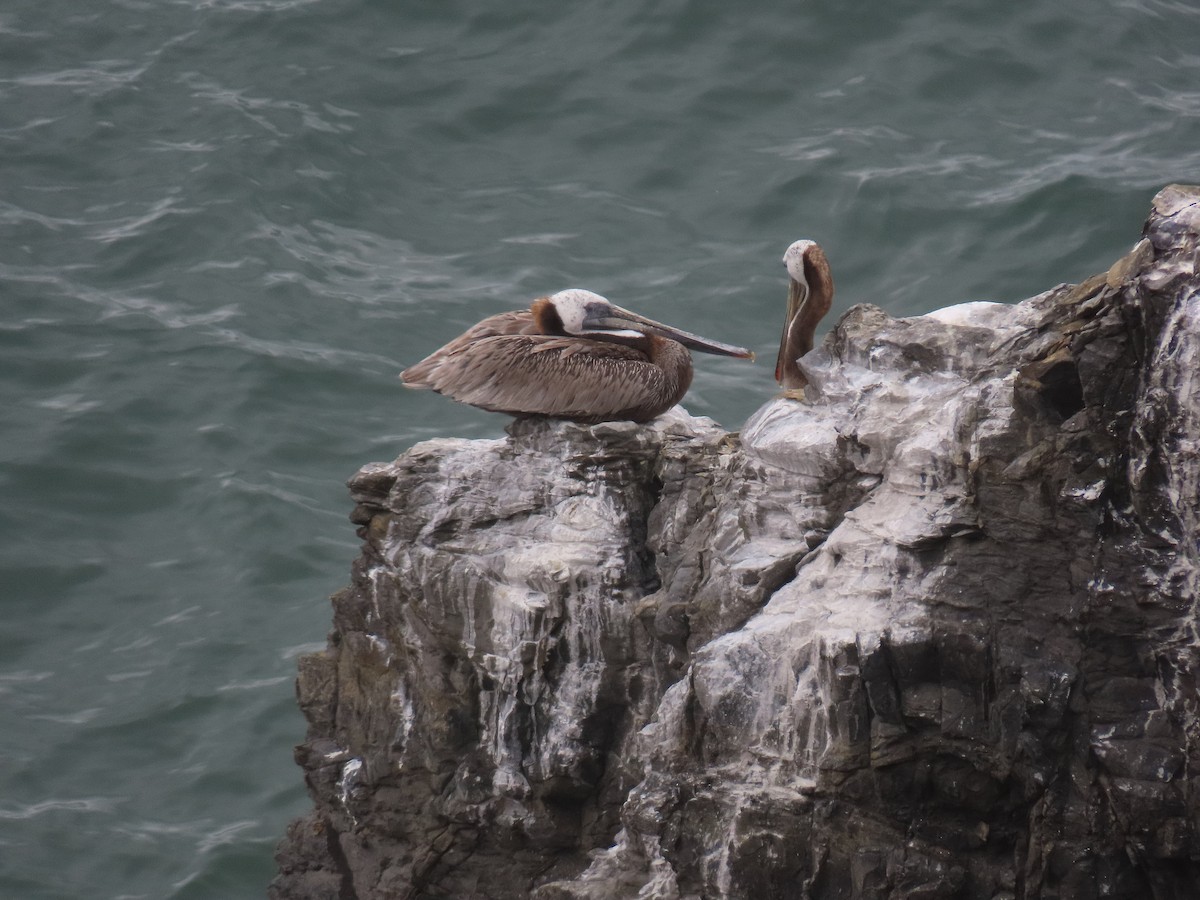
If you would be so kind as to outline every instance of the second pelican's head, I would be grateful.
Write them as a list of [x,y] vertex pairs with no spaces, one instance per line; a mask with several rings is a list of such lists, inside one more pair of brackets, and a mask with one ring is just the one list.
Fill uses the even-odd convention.
[[674,341],[697,351],[752,360],[755,355],[747,349],[708,339],[658,322],[617,306],[598,294],[582,289],[569,289],[535,301],[532,308],[534,318],[542,332],[548,334],[559,333],[570,336],[622,343],[633,343],[654,336]]
[[812,349],[815,330],[819,322],[831,307],[834,288],[831,272],[825,253],[815,241],[799,240],[789,246],[783,258],[789,277],[789,286],[787,308],[775,373],[777,381],[787,390],[801,390],[808,382],[797,364],[797,360]]

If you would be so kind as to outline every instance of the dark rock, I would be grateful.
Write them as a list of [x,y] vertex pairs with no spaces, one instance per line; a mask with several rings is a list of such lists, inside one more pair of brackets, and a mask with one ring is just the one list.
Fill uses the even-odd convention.
[[1200,188],[1173,186],[1158,194],[1141,243],[1103,275],[1011,305],[970,304],[900,321],[871,306],[852,308],[803,364],[808,400],[773,399],[735,437],[676,410],[648,425],[514,422],[505,441],[427,441],[392,463],[367,466],[350,484],[364,547],[349,588],[336,596],[329,649],[301,660],[297,695],[311,728],[297,755],[315,804],[281,843],[272,898],[661,898],[1196,898],[1200,879],[1200,542]]

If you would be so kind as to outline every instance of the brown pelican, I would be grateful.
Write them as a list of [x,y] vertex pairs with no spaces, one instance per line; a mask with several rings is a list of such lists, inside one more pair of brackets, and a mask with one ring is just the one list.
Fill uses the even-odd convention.
[[798,366],[798,359],[812,349],[814,333],[818,323],[831,307],[834,288],[830,268],[824,253],[818,244],[810,240],[799,240],[790,245],[783,258],[789,275],[789,288],[787,310],[776,366],[775,377],[787,394],[793,393],[802,398],[807,379]]
[[407,387],[434,390],[458,401],[487,410],[520,416],[541,415],[588,423],[619,420],[650,421],[680,401],[691,383],[693,371],[689,348],[713,354],[753,359],[752,351],[699,337],[651,320],[612,304],[599,294],[575,288],[535,300],[529,309],[490,316],[400,375]]

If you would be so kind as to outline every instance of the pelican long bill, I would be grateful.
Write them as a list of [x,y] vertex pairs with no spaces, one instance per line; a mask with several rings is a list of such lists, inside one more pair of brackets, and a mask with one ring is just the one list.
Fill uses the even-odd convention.
[[666,339],[675,341],[691,349],[711,354],[753,360],[754,352],[747,349],[700,336],[656,321],[624,309],[612,304],[606,315],[585,321],[585,325],[602,328],[611,333],[629,330],[639,333],[650,333]]
[[781,337],[775,370],[776,381],[782,383],[784,379],[785,365],[795,361],[787,359],[794,346],[794,340],[791,333],[802,319],[802,314],[809,297],[807,285],[794,279],[789,279],[789,286],[785,324]]

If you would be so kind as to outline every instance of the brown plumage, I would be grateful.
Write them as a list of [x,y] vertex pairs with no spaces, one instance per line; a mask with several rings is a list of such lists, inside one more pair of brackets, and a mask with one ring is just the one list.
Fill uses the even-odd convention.
[[800,240],[790,245],[783,259],[789,274],[789,288],[787,309],[774,376],[785,391],[802,393],[807,381],[797,361],[812,349],[815,330],[818,324],[831,307],[834,289],[830,266],[824,253],[818,244],[810,240]]
[[434,390],[455,400],[484,409],[520,416],[540,415],[588,423],[621,420],[647,422],[681,401],[692,380],[692,362],[687,347],[711,353],[753,359],[751,351],[702,338],[658,323],[616,306],[596,294],[575,289],[535,300],[530,309],[499,314],[484,320],[400,375],[406,386]]

